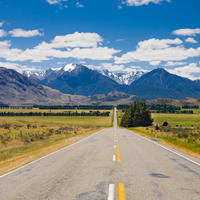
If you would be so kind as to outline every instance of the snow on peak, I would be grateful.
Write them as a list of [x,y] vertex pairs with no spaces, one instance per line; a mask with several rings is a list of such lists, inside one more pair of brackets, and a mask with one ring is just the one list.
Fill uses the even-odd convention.
[[110,72],[110,71],[106,69],[102,69],[104,70],[99,71],[102,75],[106,76],[114,80],[120,84],[124,84],[129,85],[134,81],[140,78],[144,73],[144,72],[140,70],[134,71],[134,70],[130,72]]
[[69,72],[73,71],[76,67],[76,64],[74,63],[70,63],[72,64],[68,64],[63,67],[64,72],[65,71],[69,71]]
[[49,68],[54,71],[58,71],[62,69],[62,67],[60,68]]

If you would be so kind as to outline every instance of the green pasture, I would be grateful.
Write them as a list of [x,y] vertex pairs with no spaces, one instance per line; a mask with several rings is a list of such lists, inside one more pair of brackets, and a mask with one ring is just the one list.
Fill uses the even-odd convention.
[[37,124],[37,123],[57,124],[61,124],[65,125],[70,124],[89,125],[98,126],[111,126],[112,122],[112,114],[109,115],[111,116],[44,116],[30,116],[26,117],[22,116],[18,117],[0,117],[0,124],[7,123],[15,124],[26,123]]
[[[162,125],[164,121],[167,121],[170,126],[177,126],[175,125],[181,126],[179,125],[186,126],[200,126],[200,114],[177,114],[159,113],[152,113],[152,117],[154,120],[154,125],[156,122],[160,125]],[[200,109],[194,109],[196,110],[200,110]]]

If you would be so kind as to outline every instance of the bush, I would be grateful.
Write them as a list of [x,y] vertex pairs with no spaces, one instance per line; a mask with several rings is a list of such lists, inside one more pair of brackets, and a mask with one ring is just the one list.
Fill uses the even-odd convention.
[[27,128],[28,130],[31,126],[31,124],[27,124]]
[[168,126],[168,122],[166,121],[165,121],[162,126]]
[[10,128],[12,125],[8,123],[5,123],[1,126],[5,129],[10,129]]

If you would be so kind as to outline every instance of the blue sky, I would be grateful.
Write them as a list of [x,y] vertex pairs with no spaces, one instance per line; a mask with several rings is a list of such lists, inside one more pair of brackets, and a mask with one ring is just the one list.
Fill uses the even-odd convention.
[[38,71],[45,70],[49,68],[58,68],[73,62],[93,68],[100,69],[106,68],[112,71],[127,71],[138,70],[149,71],[153,69],[161,67],[166,69],[170,72],[193,80],[200,77],[200,14],[199,10],[200,6],[200,1],[196,0],[81,0],[77,1],[73,0],[0,0],[0,66],[19,70]]

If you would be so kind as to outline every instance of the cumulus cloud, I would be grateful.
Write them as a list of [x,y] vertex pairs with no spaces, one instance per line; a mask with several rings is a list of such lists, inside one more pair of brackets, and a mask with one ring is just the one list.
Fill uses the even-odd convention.
[[65,62],[57,62],[57,64],[62,64],[62,65],[66,64],[66,60]]
[[198,28],[194,29],[182,29],[176,30],[172,32],[173,35],[188,36],[196,36],[196,34],[200,34],[200,29]]
[[101,65],[103,69],[108,69],[110,71],[122,71],[124,69],[124,65],[114,65],[111,63],[102,63]]
[[[32,49],[27,49],[24,51],[17,49],[9,49],[11,43],[9,41],[6,47],[6,52],[4,51],[0,52],[0,57],[6,58],[6,60],[13,61],[23,61],[30,60],[33,62],[41,62],[45,60],[49,60],[55,58],[75,58],[81,60],[87,59],[96,60],[109,60],[113,58],[113,54],[121,52],[113,48],[103,47],[99,47],[99,45],[103,40],[98,34],[94,33],[79,33],[75,32],[74,34],[70,34],[63,36],[57,36],[49,43],[43,42],[38,45]],[[12,50],[15,52],[11,55]],[[1,45],[0,49],[1,50]],[[63,49],[65,50],[60,50]]]
[[[147,4],[152,3],[157,4],[162,2],[163,1],[165,0],[127,0],[125,1],[128,6],[136,6],[149,5]],[[166,0],[167,2],[171,2],[171,0]]]
[[69,1],[67,0],[46,0],[50,5],[61,4],[62,1]]
[[185,42],[194,43],[198,43],[194,38],[188,37],[190,38],[185,39]]
[[186,62],[175,62],[169,61],[163,66],[171,66],[184,65],[188,63]]
[[156,61],[150,61],[149,64],[155,66],[159,65],[161,62],[162,61],[158,60]]
[[7,32],[1,29],[0,30],[0,37],[4,37],[7,36]]
[[23,71],[41,71],[41,68],[37,68],[34,66],[29,67],[29,66],[17,64],[18,63],[4,62],[0,62],[0,66],[3,67],[10,69],[13,69],[20,72]]
[[76,4],[77,8],[83,8],[84,6],[78,2]]
[[174,69],[166,69],[169,73],[176,74],[176,75],[191,79],[191,80],[195,80],[197,78],[193,76],[195,75],[192,75],[192,73],[200,73],[200,67],[197,67],[197,63],[191,63],[187,66],[182,67],[178,67]]
[[1,41],[0,44],[0,58],[6,58],[4,59],[8,60],[13,57],[17,56],[18,54],[22,53],[22,50],[15,48],[10,48],[11,46],[11,41],[9,40],[5,40],[7,41]]
[[44,36],[44,33],[39,32],[42,30],[29,30],[27,31],[20,28],[18,29],[14,29],[10,31],[9,30],[9,34],[13,37],[31,37],[40,36]]
[[120,57],[115,56],[114,58],[116,64],[128,63],[130,62],[149,61],[147,62],[156,61],[179,61],[187,59],[187,58],[200,56],[200,48],[195,49],[191,48],[187,49],[182,46],[182,40],[178,39],[178,38],[173,40],[169,39],[159,40],[155,38],[151,39],[139,42],[137,47],[135,51],[127,52],[129,53],[124,54]]

